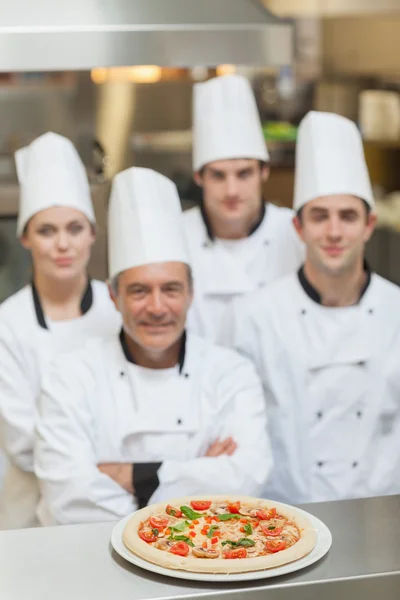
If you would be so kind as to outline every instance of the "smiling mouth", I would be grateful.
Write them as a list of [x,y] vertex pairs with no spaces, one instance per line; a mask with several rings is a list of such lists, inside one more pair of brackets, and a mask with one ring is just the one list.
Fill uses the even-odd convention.
[[224,200],[223,204],[228,207],[230,208],[234,208],[241,205],[243,201],[239,200]]
[[171,326],[172,324],[173,323],[152,324],[146,323],[142,323],[141,325],[146,328],[149,329],[166,329],[166,328]]
[[335,256],[340,254],[343,253],[344,249],[345,248],[337,247],[325,247],[324,250],[324,252],[330,255],[335,255]]

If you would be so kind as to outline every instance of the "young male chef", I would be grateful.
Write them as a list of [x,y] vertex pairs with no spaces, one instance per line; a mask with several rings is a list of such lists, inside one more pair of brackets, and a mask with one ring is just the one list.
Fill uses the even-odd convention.
[[121,334],[86,345],[82,350],[55,362],[43,385],[36,451],[36,473],[41,483],[42,499],[37,514],[44,525],[110,520],[119,518],[146,504],[186,494],[243,493],[257,496],[264,487],[271,465],[271,455],[266,430],[266,415],[261,383],[251,362],[232,351],[220,348],[185,331],[186,314],[192,300],[192,279],[182,226],[182,216],[176,187],[169,179],[149,169],[131,168],[117,175],[113,182],[109,213],[109,255],[112,298],[123,319]]
[[262,188],[269,176],[269,157],[256,103],[249,81],[240,75],[227,75],[194,85],[193,114],[193,167],[195,180],[202,189],[202,204],[184,213],[185,229],[192,261],[196,295],[189,315],[188,328],[211,340],[219,339],[221,319],[233,298],[251,294],[275,279],[298,269],[304,259],[304,249],[293,227],[291,210],[264,201]]
[[400,288],[370,271],[364,260],[364,248],[375,227],[374,201],[360,135],[354,123],[343,117],[333,114],[310,112],[300,125],[297,149],[295,197],[295,226],[306,247],[306,261],[299,271],[274,283],[251,300],[235,307],[234,346],[253,359],[262,378],[269,410],[269,421],[275,466],[265,492],[267,496],[295,503],[400,493]]

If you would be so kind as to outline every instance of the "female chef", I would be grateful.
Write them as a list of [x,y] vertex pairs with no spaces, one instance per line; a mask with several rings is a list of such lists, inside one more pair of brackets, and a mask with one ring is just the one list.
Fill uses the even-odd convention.
[[38,489],[33,471],[33,441],[41,376],[49,358],[61,352],[78,348],[89,335],[116,332],[120,326],[120,319],[110,299],[105,283],[89,279],[87,268],[95,238],[95,218],[86,171],[73,144],[68,139],[53,133],[46,133],[16,153],[17,174],[20,185],[20,206],[17,225],[17,234],[23,246],[30,251],[32,259],[32,281],[0,305],[0,443],[8,460],[8,464],[0,496],[0,529],[36,526],[36,507],[38,500]]

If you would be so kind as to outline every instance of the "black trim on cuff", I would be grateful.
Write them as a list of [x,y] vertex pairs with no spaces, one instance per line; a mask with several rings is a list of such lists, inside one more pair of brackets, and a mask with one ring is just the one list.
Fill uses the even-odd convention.
[[149,500],[152,495],[159,485],[159,479],[157,474],[158,470],[161,466],[162,462],[151,462],[149,463],[134,463],[133,470],[133,482],[134,493],[137,499],[139,507],[140,508],[147,506]]

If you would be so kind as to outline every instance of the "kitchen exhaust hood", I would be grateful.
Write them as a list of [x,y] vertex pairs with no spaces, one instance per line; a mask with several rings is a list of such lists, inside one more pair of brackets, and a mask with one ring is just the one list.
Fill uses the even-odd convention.
[[0,8],[0,72],[64,70],[84,70],[96,67],[143,65],[155,65],[175,67],[214,66],[227,63],[244,65],[281,66],[291,63],[293,47],[292,25],[272,15],[259,0],[73,0],[65,1],[45,0],[2,0]]

